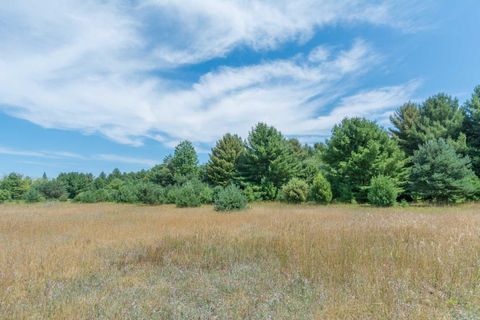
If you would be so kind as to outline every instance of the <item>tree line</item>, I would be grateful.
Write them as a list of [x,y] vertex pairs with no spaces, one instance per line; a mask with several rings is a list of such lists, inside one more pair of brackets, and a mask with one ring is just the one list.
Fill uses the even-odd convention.
[[55,199],[60,201],[141,203],[152,204],[175,204],[180,207],[191,207],[214,203],[218,210],[242,209],[248,201],[265,201],[278,200],[297,203],[310,201],[320,203],[340,202],[347,203],[369,203],[380,206],[391,206],[400,203],[423,201],[439,203],[458,203],[480,199],[480,85],[462,106],[457,99],[445,94],[437,94],[420,103],[407,102],[390,117],[391,126],[388,130],[365,118],[346,118],[334,127],[328,140],[311,145],[303,144],[297,139],[284,136],[279,130],[262,122],[254,126],[245,140],[236,134],[226,133],[212,148],[208,162],[200,165],[193,144],[186,140],[177,145],[173,154],[166,157],[163,162],[148,170],[124,173],[116,169],[108,175],[103,172],[95,178],[94,174],[74,172],[62,173],[50,180],[46,175],[39,179],[31,179],[16,173],[7,174],[0,182],[0,202],[17,200],[31,202]]

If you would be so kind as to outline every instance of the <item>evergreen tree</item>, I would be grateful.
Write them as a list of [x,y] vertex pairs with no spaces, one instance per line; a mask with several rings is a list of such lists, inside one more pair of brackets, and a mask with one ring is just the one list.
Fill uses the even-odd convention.
[[21,199],[25,193],[29,190],[30,186],[30,178],[25,178],[20,174],[14,173],[10,173],[1,181],[0,185],[0,189],[6,190],[9,192],[12,199],[15,200]]
[[292,149],[280,132],[274,128],[263,123],[258,123],[252,130],[249,135],[247,140],[245,153],[240,157],[239,164],[239,170],[242,176],[247,182],[260,187],[264,195],[264,199],[269,200],[275,199],[281,186],[293,177],[299,174],[299,164],[296,160]]
[[419,143],[421,143],[418,130],[420,122],[420,109],[416,104],[409,102],[400,107],[390,118],[390,120],[394,126],[394,129],[390,129],[393,135],[397,141],[400,147],[404,150],[406,154],[413,155],[414,151],[418,149]]
[[391,130],[394,137],[407,155],[412,156],[415,150],[421,145],[431,140],[442,138],[449,141],[457,150],[462,152],[466,151],[465,137],[462,133],[462,128],[464,117],[462,110],[459,107],[458,100],[444,94],[439,94],[429,98],[419,106],[409,102],[403,106],[391,117],[391,121],[395,128]]
[[236,182],[238,179],[238,173],[237,171],[238,161],[245,149],[242,139],[238,135],[234,135],[227,133],[217,142],[215,147],[212,150],[209,161],[206,168],[208,180],[214,184],[225,187]]
[[57,181],[61,183],[65,188],[66,192],[67,192],[70,199],[74,199],[78,194],[89,189],[92,185],[94,180],[92,174],[88,174],[75,172],[70,172],[68,173],[62,173],[57,177]]
[[468,156],[464,157],[458,154],[453,146],[442,139],[430,141],[420,147],[415,153],[413,157],[413,165],[410,177],[410,187],[414,195],[420,197],[421,199],[439,202],[462,202],[475,194],[478,180],[470,166],[470,160]]
[[164,159],[162,164],[154,166],[147,174],[147,180],[165,187],[171,185],[175,184],[174,174],[172,164],[172,156],[168,154]]
[[328,167],[328,172],[333,189],[334,197],[344,201],[350,201],[354,200],[362,202],[367,201],[368,186],[372,177],[380,175],[390,176],[399,187],[404,182],[406,174],[405,165],[405,156],[396,142],[389,137],[386,131],[373,122],[362,118],[343,119],[341,124],[334,127],[331,138],[327,142],[323,157]]
[[471,99],[466,102],[464,107],[466,116],[464,125],[465,131],[467,137],[467,141],[468,153],[471,159],[473,168],[478,177],[480,174],[480,86],[477,86],[474,90]]
[[194,177],[197,173],[198,159],[197,154],[192,143],[189,141],[183,141],[176,146],[174,154],[171,160],[171,167],[173,171],[174,176],[176,181]]

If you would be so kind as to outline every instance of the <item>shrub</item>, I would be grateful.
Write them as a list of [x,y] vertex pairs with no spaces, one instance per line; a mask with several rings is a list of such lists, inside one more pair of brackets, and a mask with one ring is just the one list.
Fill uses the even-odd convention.
[[140,202],[151,205],[156,205],[161,204],[166,202],[165,197],[165,192],[164,188],[160,187],[160,186],[153,183],[147,183],[149,182],[140,184],[137,188],[137,197]]
[[199,207],[202,203],[202,199],[198,189],[197,190],[194,182],[188,181],[183,185],[176,190],[175,195],[175,203],[177,207]]
[[45,200],[42,196],[42,195],[37,188],[30,188],[23,196],[23,198],[26,202],[31,203],[40,202],[44,200]]
[[253,184],[249,184],[244,188],[243,192],[246,197],[248,202],[251,202],[256,201],[262,199],[262,194],[261,190],[259,186],[251,185]]
[[120,186],[118,190],[113,193],[113,200],[120,203],[134,203],[138,201],[137,194],[137,192],[135,186],[131,184],[124,184]]
[[76,202],[87,203],[93,203],[97,202],[97,198],[95,192],[96,191],[88,190],[86,191],[84,191],[78,194],[74,199]]
[[105,189],[99,189],[94,191],[95,199],[96,197],[96,202],[106,202],[113,201],[112,197],[112,193],[109,190]]
[[0,189],[0,203],[2,203],[11,199],[11,194],[8,190]]
[[318,173],[315,177],[312,183],[312,185],[310,189],[310,196],[312,200],[318,203],[330,203],[332,200],[332,193],[331,186],[328,180],[320,173]]
[[394,182],[391,178],[384,176],[378,176],[373,178],[372,177],[370,184],[368,192],[368,199],[371,205],[386,207],[395,205],[398,195],[399,191]]
[[214,194],[213,189],[208,186],[208,185],[201,183],[201,184],[197,186],[200,197],[202,204],[209,204],[213,203],[214,199]]
[[175,204],[176,202],[177,193],[179,188],[178,186],[167,186],[165,192],[165,203],[168,204]]
[[58,200],[62,202],[67,202],[68,200],[69,199],[67,194],[63,194]]
[[307,201],[308,189],[308,184],[303,180],[296,178],[292,178],[289,182],[282,187],[282,192],[284,199],[288,202],[295,203],[299,203]]
[[45,181],[40,183],[37,188],[42,194],[45,198],[50,199],[59,199],[61,196],[66,194],[66,190],[64,185],[60,182],[57,180],[53,180],[49,181]]
[[239,188],[233,185],[231,185],[219,192],[215,200],[214,206],[215,210],[220,211],[227,211],[240,210],[245,208],[247,204],[247,198]]

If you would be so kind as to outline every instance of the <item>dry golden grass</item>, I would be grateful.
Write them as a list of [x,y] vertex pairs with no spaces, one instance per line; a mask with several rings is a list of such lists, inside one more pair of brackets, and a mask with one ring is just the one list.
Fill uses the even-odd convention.
[[414,208],[376,209],[367,207],[335,206],[324,207],[259,204],[244,212],[229,214],[216,213],[209,207],[194,209],[179,209],[169,206],[153,207],[107,204],[88,205],[72,204],[40,204],[36,205],[0,205],[0,319],[32,318],[81,319],[103,318],[117,319],[363,319],[480,319],[480,204],[453,208]]

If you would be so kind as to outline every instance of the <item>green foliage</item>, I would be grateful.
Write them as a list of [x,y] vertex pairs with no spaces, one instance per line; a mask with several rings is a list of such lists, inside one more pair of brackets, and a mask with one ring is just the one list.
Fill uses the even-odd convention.
[[172,166],[172,157],[167,155],[164,159],[162,164],[154,166],[147,174],[147,180],[159,185],[166,187],[174,184],[175,183],[173,167]]
[[171,169],[176,182],[182,182],[186,180],[196,176],[197,173],[198,159],[195,149],[190,141],[184,141],[176,146],[174,154],[171,160]]
[[239,171],[245,181],[254,185],[261,186],[264,200],[274,200],[277,196],[279,188],[290,179],[298,174],[299,170],[299,164],[294,155],[292,148],[280,132],[273,127],[268,126],[263,123],[259,123],[253,129],[248,136],[245,153],[242,154],[239,160]]
[[0,189],[0,203],[5,203],[3,202],[11,200],[11,194],[8,190],[2,189]]
[[112,194],[113,199],[115,202],[124,203],[134,203],[138,201],[137,195],[137,191],[135,185],[129,183],[125,183],[119,187],[117,191],[116,189]]
[[471,99],[466,102],[464,107],[466,115],[464,125],[464,129],[466,134],[467,140],[468,153],[470,157],[472,162],[472,166],[477,176],[480,176],[480,86],[477,86],[474,90]]
[[361,202],[367,202],[368,187],[372,178],[379,175],[390,176],[398,186],[406,177],[405,156],[398,146],[398,144],[389,137],[386,131],[373,122],[362,118],[343,119],[341,124],[334,127],[331,138],[327,142],[323,157],[326,164],[334,195],[337,199],[347,202],[354,200]]
[[235,185],[230,185],[224,189],[219,192],[215,199],[214,206],[215,210],[220,211],[229,211],[240,210],[246,208],[247,203],[247,199],[243,192]]
[[262,199],[262,195],[260,187],[255,185],[247,184],[244,188],[243,192],[246,197],[248,202],[252,202],[254,201],[261,200]]
[[242,139],[238,136],[227,133],[217,142],[210,155],[210,158],[206,168],[208,179],[212,184],[225,187],[238,181],[239,178],[237,170],[238,164],[238,160],[245,150],[245,148]]
[[165,189],[153,183],[149,182],[140,183],[137,187],[137,197],[140,202],[151,205],[157,205],[161,204],[166,203]]
[[66,194],[65,186],[62,183],[57,180],[45,181],[47,180],[41,179],[36,186],[36,187],[45,198],[50,199],[58,199],[64,195]]
[[57,181],[64,185],[65,189],[68,194],[69,198],[73,199],[80,193],[89,189],[93,182],[93,174],[87,174],[75,172],[71,172],[69,173],[62,173],[57,177]]
[[457,153],[454,147],[442,139],[427,142],[416,151],[413,157],[413,165],[410,177],[410,186],[413,194],[424,200],[455,203],[462,202],[472,197],[476,191],[477,178],[471,169],[470,164],[470,158],[461,156]]
[[368,193],[368,200],[370,204],[377,206],[385,207],[394,206],[396,202],[399,192],[395,182],[392,178],[384,176],[378,176],[371,179],[370,185]]
[[320,173],[318,173],[313,180],[312,183],[310,190],[310,198],[314,201],[318,203],[330,203],[332,200],[332,194],[331,185],[327,179]]
[[287,202],[294,203],[298,203],[305,202],[307,199],[309,189],[308,185],[305,181],[298,178],[292,178],[289,182],[282,187],[282,193],[283,197]]
[[199,191],[196,187],[195,183],[189,181],[177,189],[175,193],[175,203],[177,207],[199,207],[202,203],[202,199]]
[[91,190],[87,190],[80,193],[74,198],[74,201],[84,203],[96,203],[97,201],[97,197],[95,191]]
[[107,189],[99,189],[94,191],[95,199],[96,197],[96,202],[108,202],[113,201],[113,197],[111,192]]
[[31,188],[23,195],[23,198],[27,203],[31,203],[40,202],[44,200],[46,200],[45,199],[37,188]]
[[391,121],[395,128],[391,131],[394,137],[407,155],[412,156],[414,152],[421,145],[431,140],[442,138],[446,140],[451,140],[452,144],[456,144],[457,150],[461,151],[465,149],[464,137],[461,137],[464,118],[463,112],[459,107],[458,100],[444,94],[439,94],[429,98],[420,105],[408,103],[403,106],[391,117]]
[[25,194],[30,188],[30,179],[26,178],[19,174],[15,173],[10,173],[1,181],[0,185],[0,189],[6,190],[10,193],[12,200],[17,200],[22,199]]

